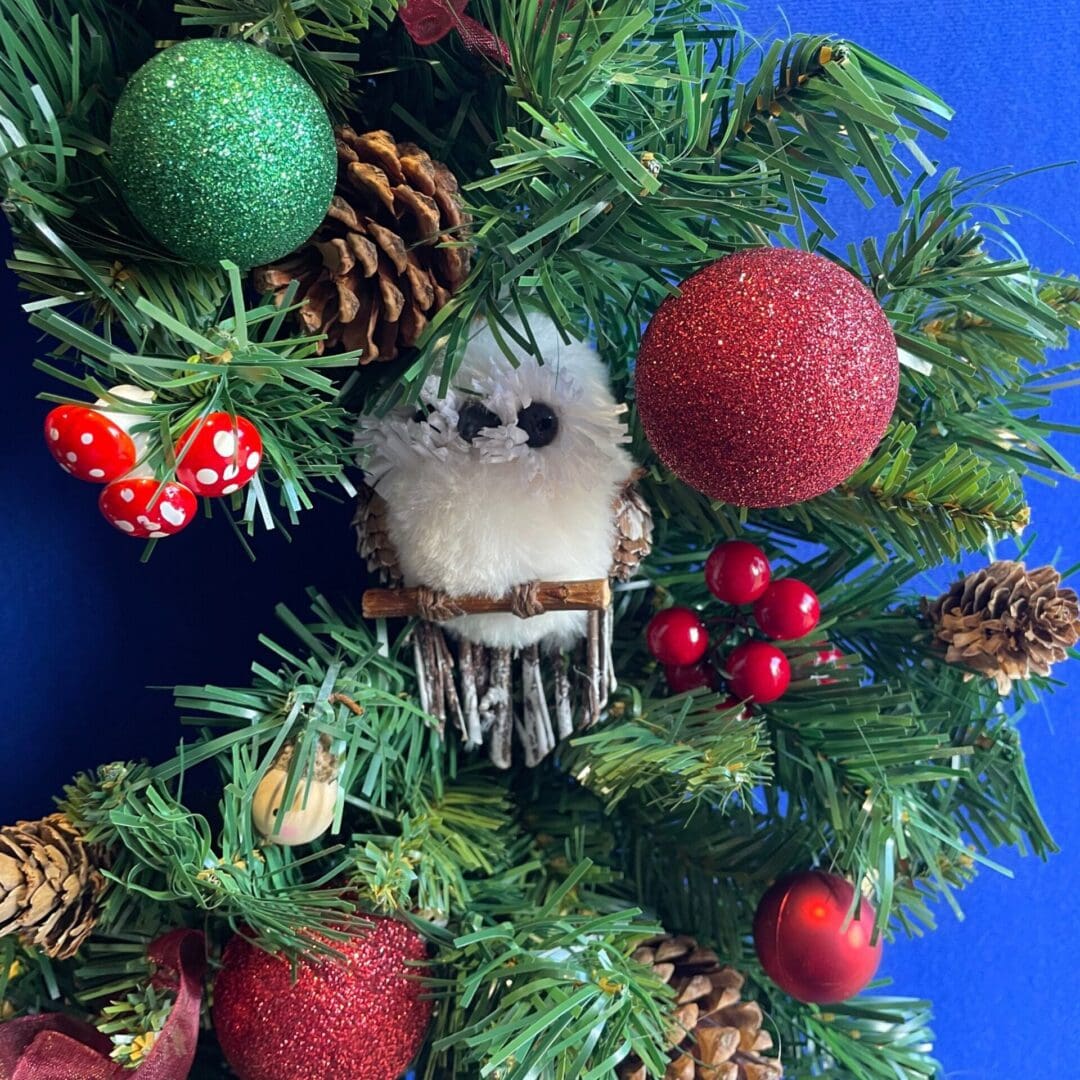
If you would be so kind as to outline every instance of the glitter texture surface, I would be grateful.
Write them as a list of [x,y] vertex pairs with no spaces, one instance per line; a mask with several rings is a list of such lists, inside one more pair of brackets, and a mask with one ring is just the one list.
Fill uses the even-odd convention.
[[726,256],[683,282],[681,295],[665,299],[644,334],[636,368],[637,407],[648,440],[664,463],[686,483],[715,499],[748,507],[772,507],[802,502],[831,489],[851,475],[879,444],[895,407],[899,378],[898,352],[890,324],[871,292],[849,272],[820,256],[797,250],[758,248]]
[[227,257],[245,268],[284,256],[308,239],[321,222],[330,203],[336,180],[336,148],[330,119],[311,86],[285,62],[260,48],[231,40],[199,39],[168,47],[134,74],[117,104],[112,126],[112,157],[117,177],[132,213],[161,244],[194,264],[212,264]]
[[333,947],[346,956],[345,962],[326,957],[299,966],[297,981],[292,983],[289,960],[260,951],[238,935],[228,943],[214,986],[213,1022],[225,1056],[240,1080],[398,1080],[420,1047],[431,1013],[431,1001],[420,999],[424,989],[417,976],[426,972],[406,962],[427,960],[426,943],[409,925],[395,919],[364,916],[374,923],[374,929],[345,943],[333,942]]

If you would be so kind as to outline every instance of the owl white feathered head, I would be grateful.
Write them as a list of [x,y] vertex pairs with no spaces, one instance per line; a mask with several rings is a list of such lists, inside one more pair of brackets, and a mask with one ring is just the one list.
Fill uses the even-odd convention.
[[446,396],[439,397],[440,374],[431,374],[420,391],[419,403],[381,417],[362,417],[356,436],[362,465],[374,484],[397,468],[411,469],[424,458],[452,472],[483,466],[513,471],[516,480],[534,490],[581,482],[583,469],[589,471],[592,482],[623,479],[633,466],[623,445],[630,440],[623,418],[626,406],[615,401],[608,384],[607,371],[594,349],[580,341],[564,342],[555,324],[546,316],[531,315],[528,324],[544,362],[509,341],[517,367],[485,324],[471,340]]

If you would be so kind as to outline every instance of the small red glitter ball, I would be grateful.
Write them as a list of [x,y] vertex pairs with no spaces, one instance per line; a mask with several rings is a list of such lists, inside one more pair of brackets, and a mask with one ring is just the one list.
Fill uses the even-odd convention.
[[768,587],[771,575],[770,563],[763,550],[756,545],[747,541],[734,540],[720,544],[711,553],[706,561],[704,573],[707,586],[712,594],[725,603],[736,605],[754,603]]
[[881,938],[871,945],[875,911],[868,901],[862,900],[858,915],[842,928],[854,898],[854,887],[845,879],[820,871],[807,871],[780,879],[766,892],[757,909],[752,929],[757,954],[768,977],[787,993],[801,1001],[825,1004],[845,1000],[865,988],[875,975],[882,956]]
[[431,1002],[421,997],[425,990],[418,977],[426,973],[408,962],[428,959],[425,940],[402,920],[365,915],[375,927],[345,942],[327,942],[346,959],[319,956],[298,966],[296,982],[292,981],[289,959],[260,950],[238,935],[227,944],[214,985],[213,1023],[225,1057],[241,1080],[398,1080],[420,1048],[431,1014]]
[[791,676],[789,661],[783,652],[776,647],[760,641],[748,641],[734,649],[729,655],[724,667],[728,675],[729,688],[738,700],[750,699],[759,704],[766,704],[778,700],[787,690]]
[[771,583],[754,605],[754,618],[761,630],[768,636],[776,640],[794,640],[811,632],[820,622],[820,604],[816,593],[804,582],[791,578],[785,578]]
[[761,248],[742,251],[718,260],[682,283],[680,295],[664,300],[644,334],[636,366],[637,407],[647,438],[663,462],[683,481],[712,498],[740,506],[773,507],[801,502],[826,492],[849,477],[879,444],[895,407],[899,382],[898,352],[891,326],[873,294],[850,272],[820,256],[799,250]]
[[717,681],[716,673],[705,661],[689,665],[670,665],[665,668],[666,681],[672,693],[679,694],[702,688],[715,688]]
[[661,611],[652,617],[646,628],[646,644],[651,654],[660,662],[669,666],[682,666],[694,664],[702,658],[708,648],[708,634],[697,614],[689,608],[676,606]]

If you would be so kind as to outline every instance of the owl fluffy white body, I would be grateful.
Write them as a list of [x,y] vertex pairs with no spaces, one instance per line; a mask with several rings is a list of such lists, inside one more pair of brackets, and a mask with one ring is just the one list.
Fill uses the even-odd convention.
[[[634,464],[623,444],[627,441],[622,406],[614,401],[603,364],[593,348],[580,342],[565,343],[549,318],[531,315],[528,325],[543,355],[543,365],[523,349],[514,353],[520,365],[515,368],[486,326],[471,341],[448,395],[438,398],[438,377],[429,379],[421,395],[422,407],[362,421],[358,434],[364,468],[387,507],[386,528],[406,585],[424,585],[452,596],[471,594],[503,597],[515,586],[530,582],[606,578],[610,574],[616,538],[615,503],[620,492],[633,476]],[[585,633],[585,614],[580,612],[548,612],[525,620],[511,614],[467,615],[446,623],[448,629],[466,639],[494,647],[568,646]],[[519,414],[535,402],[548,406],[557,416],[558,432],[547,445],[530,446],[528,433],[518,424]],[[465,439],[457,428],[463,409],[476,408],[480,402],[494,424]]]

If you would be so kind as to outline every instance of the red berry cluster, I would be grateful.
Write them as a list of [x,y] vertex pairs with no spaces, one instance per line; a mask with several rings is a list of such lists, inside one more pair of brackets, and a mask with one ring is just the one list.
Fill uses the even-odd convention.
[[[264,451],[260,433],[250,420],[223,412],[212,412],[196,420],[185,430],[175,445],[176,479],[163,479],[145,464],[147,435],[131,431],[144,417],[142,413],[110,411],[107,401],[99,401],[94,407],[72,404],[57,406],[46,416],[44,428],[47,447],[63,469],[76,478],[105,485],[98,500],[101,513],[116,529],[132,537],[157,539],[177,534],[196,517],[197,496],[227,496],[245,486],[257,472]],[[115,396],[148,405],[153,396],[134,387],[121,387]]]
[[[773,581],[771,566],[765,553],[751,542],[735,540],[718,545],[708,557],[704,571],[707,587],[717,599],[735,606],[752,605],[753,621],[766,637],[779,641],[799,639],[812,631],[820,622],[820,605],[817,595],[806,583],[790,577]],[[709,647],[709,634],[699,615],[690,608],[677,606],[660,611],[650,621],[646,630],[647,648],[664,665],[669,687],[676,694],[699,688],[719,689],[720,677],[706,657]],[[766,641],[751,638],[734,648],[720,664],[733,697],[724,704],[733,706],[744,700],[764,704],[778,700],[786,691],[791,679],[791,666],[783,651]],[[822,662],[833,660],[833,652],[819,654]]]

